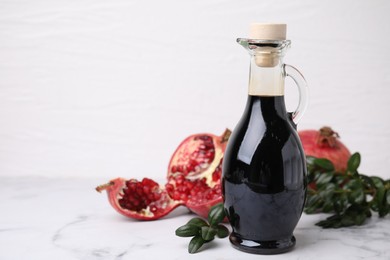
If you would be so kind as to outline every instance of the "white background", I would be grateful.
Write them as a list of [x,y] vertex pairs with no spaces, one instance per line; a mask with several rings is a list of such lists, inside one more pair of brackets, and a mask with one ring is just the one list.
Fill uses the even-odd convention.
[[[292,47],[284,62],[300,68],[309,83],[311,98],[310,105],[298,129],[316,129],[324,125],[332,126],[352,152],[362,152],[361,172],[390,178],[388,167],[390,160],[390,1],[347,1],[203,0],[191,1],[181,0],[149,1],[125,0],[116,1],[44,0],[0,0],[0,176],[41,175],[55,177],[137,177],[148,176],[158,178],[165,176],[170,156],[181,141],[189,134],[203,132],[221,134],[226,127],[233,128],[240,117],[245,105],[247,93],[249,58],[244,49],[235,43],[236,37],[247,37],[250,22],[284,22],[288,24],[288,38],[292,40]],[[286,93],[289,110],[293,109],[296,103],[296,93],[292,83],[288,80]]]

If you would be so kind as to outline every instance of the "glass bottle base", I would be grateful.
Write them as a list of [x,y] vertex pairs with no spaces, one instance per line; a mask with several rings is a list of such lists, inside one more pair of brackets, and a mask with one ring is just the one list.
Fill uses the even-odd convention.
[[292,236],[289,238],[279,240],[267,241],[256,241],[243,239],[234,232],[230,235],[229,239],[234,248],[248,253],[268,255],[285,253],[291,250],[295,245],[296,240],[294,236]]

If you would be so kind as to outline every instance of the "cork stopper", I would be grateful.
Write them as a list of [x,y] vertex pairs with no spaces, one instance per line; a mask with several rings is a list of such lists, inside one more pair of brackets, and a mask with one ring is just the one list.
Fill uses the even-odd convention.
[[286,40],[286,33],[287,25],[285,24],[260,23],[252,23],[250,26],[249,38],[251,39],[266,40]]
[[[258,23],[252,23],[250,26],[249,39],[258,40],[264,40],[279,41],[286,40],[286,29],[287,25],[285,24]],[[255,62],[257,66],[262,67],[273,67],[277,66],[279,62],[279,58],[277,54],[273,52],[272,48],[263,47],[262,52],[255,56]]]

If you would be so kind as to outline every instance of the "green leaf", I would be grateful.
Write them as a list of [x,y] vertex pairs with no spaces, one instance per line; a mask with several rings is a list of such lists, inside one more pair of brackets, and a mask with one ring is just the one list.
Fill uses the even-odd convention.
[[390,207],[384,207],[380,209],[378,213],[379,215],[379,217],[383,217],[390,213]]
[[334,210],[333,203],[330,201],[328,201],[324,203],[322,210],[323,213],[329,213],[333,211]]
[[212,207],[209,212],[208,217],[208,222],[209,222],[211,226],[215,226],[221,222],[222,222],[226,215],[225,212],[224,207],[222,203],[221,203]]
[[367,217],[367,216],[364,212],[360,214],[358,214],[355,218],[355,224],[360,226],[361,224],[362,226],[365,221]]
[[349,202],[359,204],[366,200],[365,199],[364,187],[362,181],[359,179],[351,179],[343,188],[344,190],[348,190],[349,191],[348,196]]
[[384,189],[384,180],[381,178],[376,176],[372,176],[371,179],[374,184],[376,188],[381,188],[383,187]]
[[201,227],[195,225],[187,224],[182,226],[177,229],[176,228],[175,234],[180,237],[189,237],[194,236],[199,234],[201,230]]
[[311,156],[306,156],[306,161],[307,165],[310,165],[308,166],[313,165],[314,165],[314,160],[315,162],[316,158]]
[[367,189],[370,189],[375,187],[374,183],[371,178],[371,177],[361,174],[359,175],[361,176],[359,176],[363,183]]
[[220,223],[217,227],[217,236],[220,238],[224,238],[228,236],[229,234],[229,229],[225,226],[221,224]]
[[316,205],[321,199],[321,198],[318,194],[314,194],[314,195],[309,196],[306,202],[306,206],[308,207],[312,207]]
[[330,160],[323,158],[317,158],[314,160],[314,164],[315,164],[323,169],[328,171],[332,171],[334,170],[334,166],[332,162]]
[[332,180],[333,176],[333,174],[331,173],[323,173],[319,175],[316,181],[317,185],[323,185],[328,183]]
[[359,204],[363,202],[365,198],[365,196],[364,192],[362,188],[357,189],[353,190],[350,194],[350,199],[352,202],[353,203]]
[[308,198],[306,202],[305,209],[305,213],[308,214],[312,214],[320,212],[320,210],[322,206],[323,202],[318,194],[313,194],[315,195],[308,196]]
[[355,173],[360,165],[361,157],[359,153],[355,153],[349,158],[347,166],[349,172],[350,171],[351,173]]
[[370,211],[368,207],[368,204],[354,204],[356,205],[351,205],[345,212],[341,214],[337,214],[330,217],[325,220],[324,220],[317,223],[315,224],[324,228],[334,228],[347,227],[357,225],[362,225],[365,221],[367,217],[370,217],[370,214],[366,214],[370,212]]
[[313,214],[318,213],[318,208],[315,206],[309,206],[305,208],[304,211],[306,214]]
[[324,200],[331,199],[334,193],[336,187],[334,183],[328,183],[325,187],[324,189],[320,189],[319,192],[319,196]]
[[202,246],[205,242],[201,236],[200,235],[196,235],[198,236],[193,237],[190,242],[188,246],[188,252],[191,254],[193,254],[197,252]]
[[353,216],[349,215],[343,215],[341,219],[341,225],[344,227],[353,226],[355,223]]
[[343,187],[343,185],[349,181],[349,177],[346,175],[336,175],[335,178],[334,182],[336,182],[334,183],[338,185],[336,186]]
[[365,213],[368,211],[369,213],[369,207],[367,203],[362,203],[364,204],[354,204],[350,206],[347,210],[345,214],[350,216],[353,220],[354,221],[354,225],[362,225],[365,221],[369,214]]
[[199,227],[208,226],[208,223],[204,220],[200,218],[196,217],[197,218],[192,218],[191,220],[187,222],[187,225],[194,225]]
[[383,179],[382,179],[379,177],[373,176],[375,177],[371,177],[372,180],[376,189],[376,191],[375,195],[373,199],[373,203],[371,207],[373,210],[378,211],[380,217],[382,217],[388,213],[386,213],[386,209],[385,192],[386,192]]
[[341,196],[334,197],[333,200],[333,204],[334,208],[337,213],[341,213],[345,211],[348,205],[348,198],[346,194],[344,193],[343,193],[339,195]]
[[207,242],[213,240],[215,236],[217,233],[217,229],[213,228],[214,227],[205,226],[201,228],[201,237]]
[[319,222],[315,224],[315,225],[319,226],[323,228],[337,228],[341,227],[341,216],[337,215],[333,215],[330,217],[326,218],[326,219]]
[[351,190],[357,187],[358,186],[358,182],[357,184],[358,180],[356,179],[352,179],[341,188],[348,191],[349,190]]
[[386,200],[387,204],[389,204],[390,206],[390,190],[387,190],[386,193]]

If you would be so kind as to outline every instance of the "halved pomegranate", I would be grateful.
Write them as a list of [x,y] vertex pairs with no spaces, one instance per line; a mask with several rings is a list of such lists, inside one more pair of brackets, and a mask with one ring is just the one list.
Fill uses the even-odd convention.
[[141,220],[153,220],[161,218],[169,213],[178,206],[183,205],[195,213],[206,218],[211,207],[216,204],[222,202],[221,188],[220,184],[221,174],[221,167],[224,153],[231,131],[227,129],[221,136],[205,133],[192,135],[187,138],[181,143],[172,156],[169,164],[167,178],[167,183],[164,188],[151,179],[145,178],[141,181],[133,179],[127,180],[119,178],[110,181],[109,183],[98,186],[96,190],[100,192],[105,189],[108,195],[110,204],[120,213],[125,216]]

